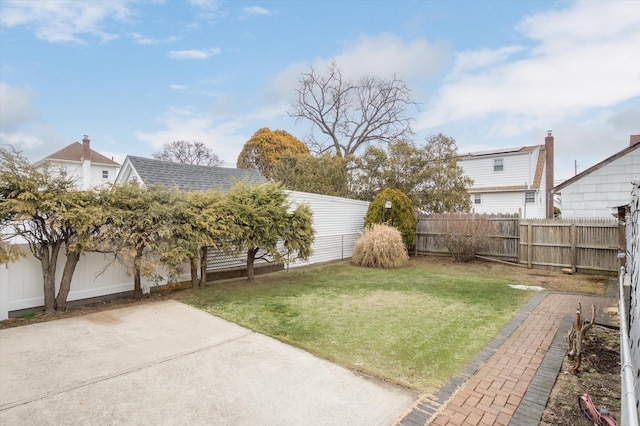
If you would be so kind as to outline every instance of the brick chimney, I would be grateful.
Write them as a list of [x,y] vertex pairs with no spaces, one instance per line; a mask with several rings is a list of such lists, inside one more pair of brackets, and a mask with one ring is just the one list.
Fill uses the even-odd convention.
[[545,136],[546,166],[546,176],[545,174],[546,182],[545,194],[546,202],[546,218],[554,218],[554,208],[553,195],[551,192],[554,186],[554,138],[550,129],[546,137]]
[[90,160],[90,140],[88,137],[88,135],[84,135],[82,142],[83,142],[83,153],[82,155],[85,160]]
[[630,135],[630,146],[632,146],[639,142],[640,142],[640,135]]

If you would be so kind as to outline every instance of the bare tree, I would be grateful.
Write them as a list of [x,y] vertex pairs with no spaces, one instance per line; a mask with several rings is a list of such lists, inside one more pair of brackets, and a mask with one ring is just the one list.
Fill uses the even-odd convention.
[[199,165],[214,166],[220,166],[224,164],[215,153],[201,142],[193,142],[180,140],[165,144],[162,152],[157,152],[152,154],[154,158],[178,163]]
[[289,115],[297,120],[302,119],[310,120],[313,124],[324,136],[318,140],[313,134],[307,139],[312,148],[320,153],[333,150],[339,155],[346,156],[355,153],[363,144],[374,143],[384,143],[408,137],[411,133],[410,123],[411,119],[406,114],[407,108],[418,106],[410,97],[410,91],[404,82],[395,75],[389,80],[366,76],[354,82],[344,77],[341,70],[334,61],[328,66],[326,74],[319,73],[312,67],[308,73],[303,73],[299,81],[298,99],[293,105]]

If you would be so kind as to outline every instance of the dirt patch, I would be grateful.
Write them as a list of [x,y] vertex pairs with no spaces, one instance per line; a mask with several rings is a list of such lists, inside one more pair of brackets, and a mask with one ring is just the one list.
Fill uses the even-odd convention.
[[540,425],[548,426],[555,425],[589,425],[590,423],[584,416],[578,406],[578,399],[583,393],[588,393],[597,407],[606,409],[619,425],[620,419],[621,392],[619,345],[619,331],[595,325],[588,333],[583,345],[584,352],[581,366],[577,375],[569,372],[576,363],[566,357],[542,418]]
[[471,272],[475,271],[493,274],[497,277],[508,277],[515,284],[543,287],[547,292],[564,292],[603,295],[607,294],[608,283],[611,277],[603,275],[568,274],[553,270],[529,269],[515,265],[479,260],[467,263],[455,262],[450,257],[430,256],[412,257],[409,266],[416,263],[429,264],[437,268],[443,267],[462,271]]

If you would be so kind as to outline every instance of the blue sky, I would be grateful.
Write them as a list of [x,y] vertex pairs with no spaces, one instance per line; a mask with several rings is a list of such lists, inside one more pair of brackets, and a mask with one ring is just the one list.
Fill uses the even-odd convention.
[[243,145],[258,128],[283,129],[303,140],[311,126],[287,116],[301,73],[335,60],[347,76],[354,78],[367,74],[389,79],[394,73],[405,80],[421,110],[414,112],[414,141],[421,145],[429,135],[442,132],[456,139],[460,153],[543,143],[547,130],[553,130],[556,143],[556,181],[573,177],[575,161],[580,172],[629,145],[629,134],[640,134],[640,2],[632,1],[361,1],[139,1],[116,0],[98,1],[56,0],[22,1],[0,0],[0,143],[11,143],[35,161],[89,134],[92,148],[121,162],[127,154],[149,157],[165,143],[177,140],[203,141],[232,168]]

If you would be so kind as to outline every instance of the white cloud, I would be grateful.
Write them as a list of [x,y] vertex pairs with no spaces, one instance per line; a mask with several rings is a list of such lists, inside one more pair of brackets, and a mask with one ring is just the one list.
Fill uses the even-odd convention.
[[31,120],[38,118],[38,115],[31,105],[31,90],[27,88],[18,88],[12,87],[4,82],[0,82],[0,113],[0,129],[4,132],[12,132],[16,130],[22,125]]
[[268,16],[272,14],[269,10],[259,6],[252,6],[250,7],[245,7],[243,8],[243,12],[249,15],[255,15]]
[[215,122],[210,115],[191,112],[191,109],[170,110],[158,120],[165,128],[159,131],[147,133],[141,132],[135,133],[138,139],[147,143],[156,151],[162,149],[163,145],[178,140],[182,140],[203,142],[207,146],[213,150],[226,165],[232,167],[236,164],[237,156],[248,137],[240,133],[245,123],[238,119],[233,119],[223,122]]
[[50,153],[45,151],[63,140],[61,133],[56,127],[45,122],[41,117],[39,112],[33,107],[31,99],[32,91],[28,88],[13,87],[4,82],[0,82],[0,144],[9,144],[25,152],[23,153],[32,159],[39,159]]
[[[190,4],[191,4],[198,9],[198,17],[212,23],[217,21],[220,18],[226,15],[226,13],[220,9],[220,0],[190,0]],[[197,26],[197,23],[192,25]]]
[[171,89],[176,90],[182,91],[187,89],[187,86],[177,84],[173,84],[169,86]]
[[154,150],[160,150],[164,144],[177,140],[199,141],[211,148],[227,167],[235,167],[237,158],[244,145],[254,132],[263,127],[269,127],[273,129],[290,129],[282,121],[289,121],[286,111],[288,104],[278,103],[255,107],[247,113],[247,108],[241,108],[238,114],[229,114],[229,108],[223,108],[219,110],[215,105],[212,111],[202,112],[199,108],[188,106],[169,108],[157,121],[161,124],[162,130],[150,132],[139,132],[135,134],[138,139],[149,144]]
[[61,42],[84,43],[80,36],[85,35],[96,36],[105,41],[117,38],[116,34],[107,32],[103,29],[105,21],[111,20],[120,21],[126,20],[130,14],[128,6],[129,0],[90,1],[60,0],[22,1],[16,0],[7,0],[2,2],[2,7],[0,15],[0,25],[4,27],[15,27],[24,25],[33,30],[38,38],[51,42]]
[[[389,78],[395,74],[402,78],[409,83],[413,80],[418,79],[422,80],[432,74],[440,68],[443,60],[445,50],[444,46],[431,44],[424,40],[418,39],[407,41],[396,35],[387,33],[372,36],[362,35],[355,41],[345,45],[345,50],[334,58],[346,76],[354,79],[366,75],[371,75],[384,78]],[[318,61],[325,63],[332,59]]]
[[13,146],[19,149],[32,149],[38,146],[43,144],[43,140],[37,136],[29,133],[17,132],[10,133],[0,132],[0,144],[8,144]]
[[217,55],[221,53],[221,48],[211,48],[209,49],[195,49],[185,50],[169,51],[168,58],[181,60],[184,59],[206,59],[213,55]]
[[407,83],[412,90],[412,83],[428,78],[441,67],[445,54],[445,47],[441,45],[434,45],[420,39],[406,41],[395,35],[386,33],[372,36],[363,35],[353,42],[346,44],[344,50],[334,57],[328,58],[319,58],[313,64],[301,63],[295,63],[279,73],[272,82],[269,94],[273,99],[288,100],[295,94],[294,90],[299,86],[299,80],[302,73],[309,72],[309,66],[322,73],[331,61],[335,60],[342,72],[344,77],[356,80],[363,76],[374,76],[387,79],[396,75]]
[[178,37],[172,36],[162,39],[156,39],[143,36],[137,33],[132,33],[131,36],[136,43],[143,45],[155,45],[159,44],[170,43],[178,40]]
[[455,67],[452,73],[453,75],[457,75],[467,71],[475,70],[506,61],[513,54],[521,51],[525,48],[521,46],[507,46],[494,50],[488,49],[484,49],[473,51],[468,51],[456,53]]
[[[491,51],[466,52],[457,56],[458,63],[428,110],[419,116],[417,130],[434,128],[449,122],[477,119],[486,119],[500,115],[503,120],[524,131],[537,127],[545,127],[551,122],[579,116],[594,108],[608,107],[640,96],[640,55],[635,54],[640,44],[640,4],[633,2],[577,2],[566,9],[543,13],[525,18],[518,27],[533,44],[527,51],[508,46]],[[519,52],[519,58],[507,62],[508,56]]]

